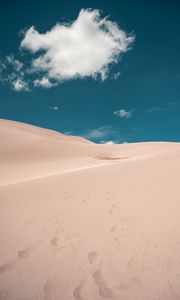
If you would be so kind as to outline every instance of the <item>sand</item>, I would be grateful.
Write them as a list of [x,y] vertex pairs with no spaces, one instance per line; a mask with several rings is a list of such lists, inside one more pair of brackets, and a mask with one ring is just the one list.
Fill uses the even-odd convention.
[[0,151],[0,300],[96,300],[107,299],[130,300],[180,300],[180,190],[179,186],[180,170],[180,143],[140,143],[116,145],[98,145],[81,138],[66,136],[55,132],[29,125],[11,121],[0,120],[0,138],[1,142]]

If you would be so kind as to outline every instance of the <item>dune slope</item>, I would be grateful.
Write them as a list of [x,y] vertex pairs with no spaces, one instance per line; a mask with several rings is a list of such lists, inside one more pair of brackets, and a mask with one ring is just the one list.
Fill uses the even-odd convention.
[[0,151],[0,300],[98,300],[107,299],[130,300],[180,300],[180,191],[179,187],[180,169],[180,145],[176,143],[142,143],[118,145],[96,145],[80,138],[69,137],[33,126],[5,120],[0,120],[0,138],[1,142]]

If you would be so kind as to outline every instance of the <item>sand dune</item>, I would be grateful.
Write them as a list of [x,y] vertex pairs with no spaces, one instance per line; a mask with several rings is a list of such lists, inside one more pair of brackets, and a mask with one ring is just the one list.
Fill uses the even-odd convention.
[[180,191],[179,187],[180,169],[180,145],[176,143],[141,143],[117,145],[97,145],[81,138],[65,136],[55,132],[29,125],[5,120],[0,120],[0,138],[1,142],[0,151],[0,300],[96,300],[107,299],[130,300],[180,300]]

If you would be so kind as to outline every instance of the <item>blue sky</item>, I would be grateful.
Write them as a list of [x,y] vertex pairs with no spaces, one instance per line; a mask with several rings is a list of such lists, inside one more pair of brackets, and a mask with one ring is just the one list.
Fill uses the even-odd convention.
[[[0,36],[1,40],[0,55],[0,118],[20,121],[59,131],[63,133],[84,136],[97,142],[107,142],[112,141],[116,143],[150,141],[180,141],[180,12],[180,2],[175,0],[143,1],[128,0],[124,1],[95,1],[53,1],[10,1],[1,2],[0,11]],[[58,23],[56,33],[53,27]],[[65,29],[76,27],[74,31]],[[52,60],[57,56],[56,64]],[[48,59],[43,61],[47,53]],[[117,32],[112,31],[113,25]],[[97,17],[97,9],[100,15]],[[90,26],[88,20],[92,21]]]

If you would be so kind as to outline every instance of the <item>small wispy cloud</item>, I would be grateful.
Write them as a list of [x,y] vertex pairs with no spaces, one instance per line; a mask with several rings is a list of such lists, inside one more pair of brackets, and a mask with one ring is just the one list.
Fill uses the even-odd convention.
[[128,111],[124,109],[119,109],[121,110],[114,111],[114,113],[113,114],[121,118],[131,118],[134,110],[133,109],[129,111]]
[[145,111],[149,113],[158,111],[163,110],[161,107],[155,106]]
[[48,108],[55,111],[57,111],[59,110],[59,107],[57,106],[53,106],[51,107]]
[[180,104],[180,101],[171,101],[173,102],[169,102],[168,105],[171,106],[178,106],[176,105]]
[[6,64],[2,61],[0,59],[0,73],[2,74],[3,71],[7,68]]
[[5,60],[5,64],[6,68],[9,64],[10,67],[10,65],[15,69],[13,70],[17,72],[23,69],[23,63],[17,59],[15,59],[14,55],[11,54],[11,55],[6,56]]
[[[103,18],[99,10],[95,9],[81,9],[77,18],[72,23],[58,23],[46,32],[41,33],[33,26],[26,30],[20,45],[20,49],[17,60],[12,54],[8,56],[0,63],[1,81],[8,82],[12,87],[17,86],[17,80],[24,83],[25,90],[29,90],[35,87],[39,87],[48,89],[60,84],[64,81],[80,78],[81,79],[89,77],[95,79],[99,78],[104,80],[110,77],[110,66],[117,63],[124,53],[131,49],[135,38],[134,34],[129,34],[120,28],[117,23],[110,21],[107,17]],[[115,80],[120,76],[120,71],[113,75]],[[23,90],[18,86],[15,91]],[[22,50],[26,51],[27,55],[23,56],[24,52]]]
[[166,111],[170,110],[174,108],[178,105],[180,104],[180,101],[172,101],[168,103],[164,103],[162,106],[153,106],[153,107],[146,110],[147,113],[151,113],[161,111]]
[[109,126],[103,126],[95,129],[91,129],[84,133],[84,136],[90,139],[99,139],[105,137],[114,133],[114,130]]
[[116,72],[118,73],[114,73],[111,78],[115,80],[117,80],[121,74],[121,72]]
[[15,58],[13,55],[9,55],[5,57],[4,61],[1,60],[0,63],[0,81],[3,83],[8,83],[11,87],[14,90],[19,92],[22,91],[29,91],[28,80],[25,80],[24,76],[25,74],[24,69],[24,65],[20,60],[16,59]]
[[[81,136],[90,140],[103,144],[118,144],[123,143],[128,140],[131,139],[132,133],[133,132],[127,133],[127,131],[121,130],[119,128],[110,126],[111,125],[105,125],[107,126],[103,126],[92,129],[84,130],[77,132],[70,132],[70,134],[76,136],[76,135]],[[67,135],[69,134],[69,132],[63,133]]]
[[98,142],[102,144],[116,144],[121,143],[126,139],[122,133],[120,132],[119,128],[115,128],[109,125],[105,126],[102,126],[94,129],[90,129],[84,132],[81,132],[79,135],[91,140]]
[[70,136],[68,135],[73,135],[72,131],[68,131],[64,132],[64,134],[65,135]]
[[107,141],[103,143],[106,144],[110,144],[108,145],[116,144],[116,142],[112,141]]

